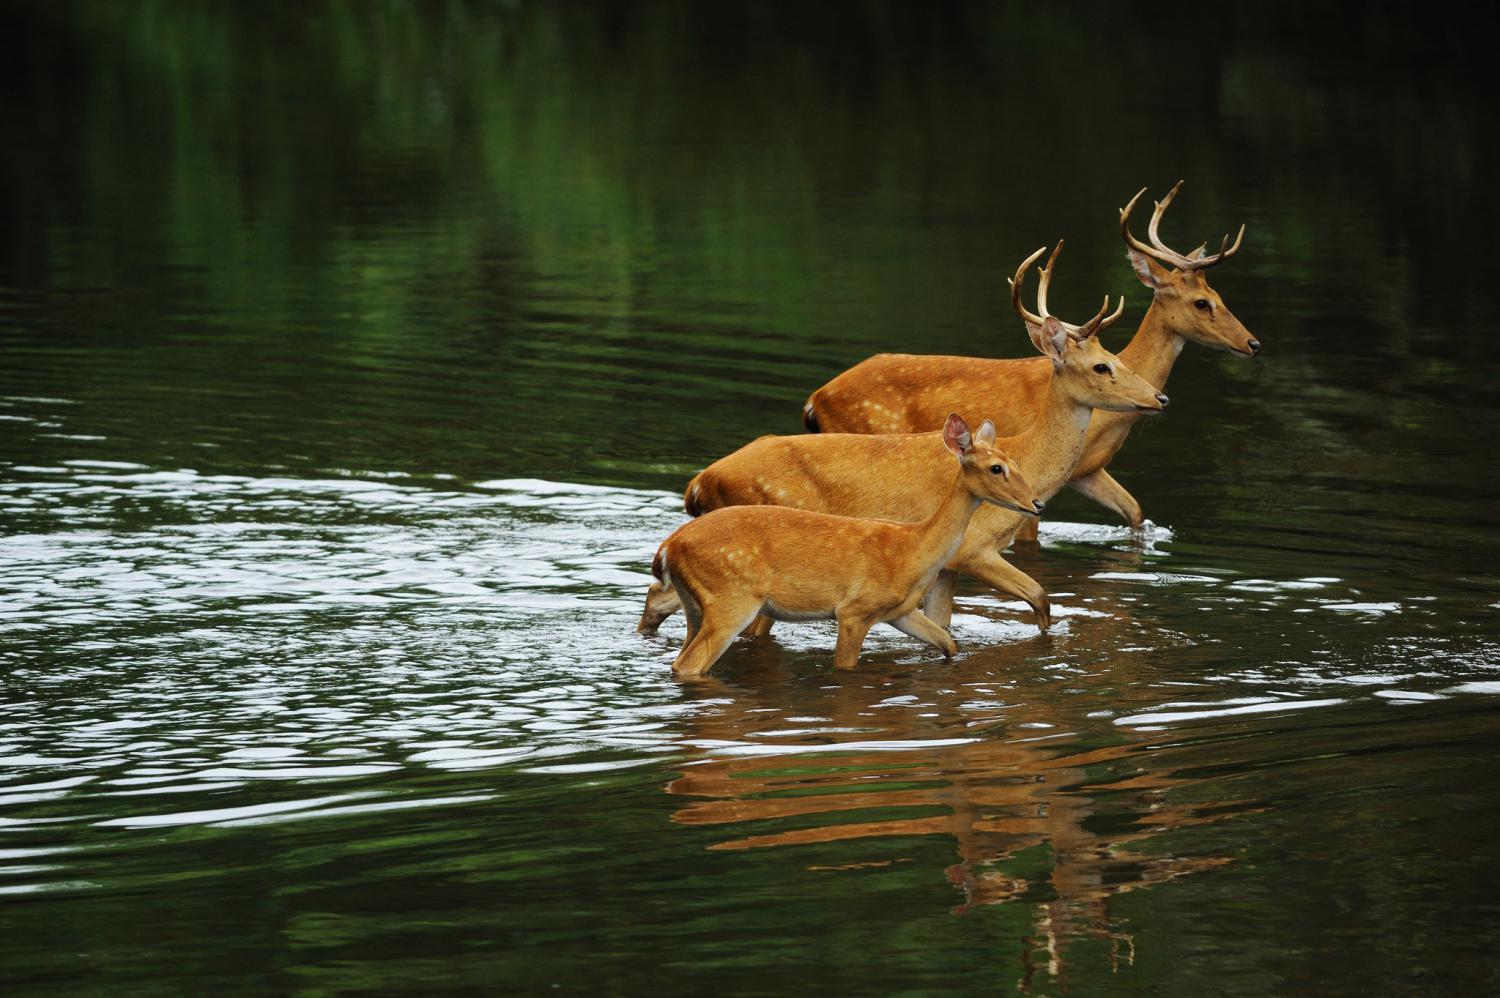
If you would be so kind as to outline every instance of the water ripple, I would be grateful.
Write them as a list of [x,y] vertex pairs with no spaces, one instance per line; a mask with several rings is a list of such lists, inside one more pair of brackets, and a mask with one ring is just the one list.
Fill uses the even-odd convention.
[[[653,642],[632,634],[652,550],[682,518],[678,497],[667,492],[517,479],[413,482],[397,475],[308,479],[207,474],[80,459],[53,466],[9,466],[0,499],[47,506],[66,527],[12,533],[1,570],[0,834],[38,836],[87,825],[131,830],[254,825],[489,801],[496,773],[551,779],[600,777],[678,758],[688,771],[737,759],[874,760],[944,752],[940,776],[989,767],[989,729],[1006,723],[1008,748],[1074,744],[1088,725],[1144,732],[1339,705],[1355,697],[1392,706],[1495,691],[1483,647],[1465,658],[1444,642],[1413,637],[1352,652],[1295,650],[1237,668],[1232,653],[1192,674],[1152,675],[1141,666],[1168,648],[1188,657],[1215,644],[1191,620],[1194,611],[1331,611],[1353,629],[1375,614],[1422,618],[1442,611],[1419,599],[1371,599],[1335,576],[1265,577],[1182,559],[1172,533],[1051,522],[1043,527],[1046,565],[1087,564],[1058,595],[1054,632],[1042,645],[1023,605],[965,594],[954,627],[965,652],[951,668],[893,629],[877,629],[866,650],[875,671],[918,667],[937,687],[886,689],[852,714],[776,705],[727,729],[703,719],[743,699],[685,696],[667,670],[681,634],[679,617]],[[817,689],[847,682],[827,669],[834,631],[825,622],[779,628],[770,669],[792,664]],[[0,874],[13,887],[73,890],[94,882],[74,865],[19,863]],[[1078,702],[1065,718],[1034,712],[1039,688]],[[725,670],[763,668],[768,646],[754,646]],[[1098,699],[1102,678],[1120,670],[1119,695]]]

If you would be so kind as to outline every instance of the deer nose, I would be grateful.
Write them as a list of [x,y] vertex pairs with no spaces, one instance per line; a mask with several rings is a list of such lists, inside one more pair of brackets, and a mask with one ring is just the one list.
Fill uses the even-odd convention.
[[1033,500],[1033,507],[1038,514],[1042,513],[1045,509],[1045,503],[1039,499]]
[[1258,354],[1260,350],[1261,346],[1258,340],[1252,338],[1246,344],[1248,349],[1252,355]]
[[1155,397],[1163,409],[1167,407],[1170,401],[1169,397],[1161,393],[1157,393]]

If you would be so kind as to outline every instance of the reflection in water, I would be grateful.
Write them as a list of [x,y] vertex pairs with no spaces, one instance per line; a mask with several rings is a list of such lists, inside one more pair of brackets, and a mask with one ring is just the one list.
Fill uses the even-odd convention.
[[[651,842],[683,878],[743,876],[715,858],[731,853],[793,857],[777,878],[909,870],[915,910],[930,903],[923,886],[952,883],[958,912],[1028,911],[1024,924],[1005,923],[1023,986],[1123,969],[1163,952],[1111,907],[1122,894],[1237,862],[1242,835],[1201,841],[1192,834],[1269,806],[1225,780],[1318,730],[1315,715],[1347,707],[1426,710],[1451,698],[1493,693],[1492,647],[1421,634],[1451,608],[1442,601],[1374,598],[1329,575],[1278,579],[1195,558],[1164,528],[1136,540],[1124,528],[1046,523],[1040,551],[1017,555],[1057,595],[1058,626],[1039,638],[1020,605],[966,596],[954,621],[962,653],[951,667],[887,627],[872,633],[867,661],[851,676],[832,675],[830,628],[816,623],[783,627],[774,641],[739,641],[707,690],[682,690],[668,674],[681,630],[649,642],[631,634],[651,550],[683,517],[675,493],[511,479],[477,482],[339,474],[313,479],[236,476],[67,459],[7,468],[0,499],[36,530],[9,535],[1,571],[0,896],[89,897],[105,920],[118,900],[180,882],[230,885],[281,868],[288,889],[353,848],[369,869],[333,893],[378,883],[394,897],[433,888],[410,872],[428,863],[459,876],[530,877],[534,914],[600,861],[563,859],[533,868],[528,850],[613,854],[618,842]],[[668,767],[679,835],[664,838],[652,814],[599,812],[578,832],[593,845],[553,846],[553,812],[590,813],[597,794],[658,787]],[[330,941],[316,906],[294,916],[311,955],[388,931],[400,913],[350,922]],[[1206,640],[1202,614],[1234,620],[1254,615],[1268,626]],[[839,884],[856,910],[878,881]],[[914,844],[949,841],[957,862]],[[780,916],[797,922],[820,909],[791,906]],[[268,859],[245,858],[246,847],[270,841]],[[642,867],[632,880],[645,890],[660,874]],[[530,844],[468,849],[475,838]],[[1321,735],[1305,751],[1330,756]],[[648,921],[638,945],[655,952]]]
[[[1492,280],[1484,265],[1496,193],[1487,54],[1459,18],[1399,7],[1227,6],[1176,19],[1113,3],[1078,19],[1038,4],[515,3],[226,5],[79,2],[0,5],[10,99],[0,112],[0,909],[0,992],[411,991],[744,991],[988,993],[1023,982],[1039,991],[1282,994],[1331,980],[1363,993],[1495,992],[1500,975],[1495,846],[1497,464],[1489,458]],[[667,673],[681,630],[644,642],[632,633],[651,550],[679,522],[682,481],[760,432],[795,432],[806,393],[876,351],[1015,355],[1025,345],[1003,321],[1005,263],[1060,235],[1078,252],[1079,285],[1126,293],[1128,323],[1146,302],[1121,255],[1115,211],[1133,190],[1182,178],[1193,192],[1176,232],[1247,220],[1246,244],[1219,288],[1270,346],[1254,365],[1187,350],[1172,375],[1173,410],[1121,453],[1120,470],[1159,525],[1141,545],[1062,495],[1037,550],[1015,558],[1055,596],[1060,622],[1041,640],[1016,607],[963,597],[953,666],[882,627],[854,676],[831,676],[832,630],[809,623],[730,649],[714,695],[679,689]]]
[[[1249,801],[1204,797],[1198,780],[1176,774],[1184,756],[1127,729],[1084,735],[1090,714],[1109,713],[1109,698],[1088,693],[1059,702],[1044,688],[1021,678],[973,678],[988,663],[977,653],[956,676],[936,671],[910,675],[900,685],[918,692],[891,695],[892,684],[851,681],[788,695],[784,660],[773,649],[761,649],[749,688],[707,688],[701,709],[685,716],[685,743],[695,749],[667,793],[703,799],[680,806],[672,818],[681,825],[721,827],[732,834],[708,847],[714,850],[766,849],[862,840],[838,867],[808,865],[809,870],[852,869],[911,861],[905,840],[912,836],[939,836],[951,842],[959,860],[942,872],[963,897],[952,910],[959,915],[990,904],[1015,903],[1031,907],[1032,937],[1026,940],[1023,984],[1039,966],[1051,977],[1065,977],[1072,944],[1082,938],[1103,939],[1114,954],[1133,958],[1133,937],[1107,910],[1109,897],[1231,863],[1230,855],[1175,851],[1174,831],[1257,811]],[[1131,628],[1128,616],[1089,621],[1110,643]]]

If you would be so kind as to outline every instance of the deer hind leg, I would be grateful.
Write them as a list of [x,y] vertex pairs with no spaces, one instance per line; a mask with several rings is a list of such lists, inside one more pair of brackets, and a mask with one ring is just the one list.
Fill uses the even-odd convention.
[[1143,522],[1142,509],[1133,496],[1103,468],[1074,480],[1068,485],[1089,498],[1111,510],[1123,518],[1132,529],[1140,529]]
[[839,629],[835,653],[835,667],[839,669],[852,669],[856,667],[863,642],[874,622],[872,619],[852,614],[838,616]]
[[683,643],[684,648],[698,633],[703,616],[700,604],[690,591],[684,588],[675,588],[683,610],[686,624],[686,630]]
[[684,605],[675,588],[666,588],[659,582],[653,582],[648,589],[645,606],[637,630],[639,634],[650,636],[657,634],[660,624]]
[[957,580],[957,573],[947,569],[942,569],[923,598],[922,612],[927,619],[941,628],[950,626]]
[[704,675],[721,656],[735,638],[760,612],[762,601],[753,597],[732,597],[706,601],[699,607],[702,617],[691,638],[682,648],[672,666],[674,674],[681,678],[695,678]]
[[963,565],[963,571],[1006,596],[1019,599],[1027,603],[1035,613],[1039,629],[1046,631],[1051,624],[1050,601],[1045,590],[1031,577],[1006,561],[998,552],[990,551],[966,560]]
[[775,618],[763,613],[755,618],[742,632],[742,636],[751,638],[768,636],[775,622]]
[[906,614],[888,621],[891,626],[934,647],[943,653],[945,660],[950,661],[957,650],[956,643],[949,633],[930,619],[920,609],[913,609]]

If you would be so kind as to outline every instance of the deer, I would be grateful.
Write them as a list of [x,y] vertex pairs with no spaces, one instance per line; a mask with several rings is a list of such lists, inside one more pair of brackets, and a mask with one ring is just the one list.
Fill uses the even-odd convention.
[[[1044,506],[1013,462],[995,447],[995,425],[987,420],[974,432],[957,413],[949,414],[941,434],[942,445],[958,462],[938,507],[922,520],[906,522],[839,516],[780,506],[738,506],[722,508],[682,525],[661,544],[652,563],[652,573],[664,589],[676,590],[688,619],[688,636],[671,668],[679,678],[703,677],[737,635],[760,615],[783,620],[836,619],[839,626],[833,665],[839,669],[854,669],[867,632],[882,621],[935,647],[950,661],[957,650],[953,637],[922,614],[918,603],[962,542],[971,517],[985,503],[1026,515],[1040,515]],[[880,466],[867,466],[864,475],[880,475]]]
[[[895,434],[827,433],[761,437],[711,465],[689,482],[683,497],[688,514],[701,517],[730,506],[776,505],[839,515],[909,520],[929,516],[951,473],[939,432]],[[1055,264],[1064,244],[1060,241],[1040,273],[1037,296],[1038,314],[1025,309],[1020,296],[1026,273],[1047,249],[1042,247],[1022,262],[1011,281],[1011,300],[1037,350],[1047,359],[1046,374],[1027,401],[1036,418],[1025,432],[996,440],[995,445],[1012,456],[1045,502],[1065,484],[1082,453],[1091,415],[1096,408],[1122,412],[1162,412],[1170,399],[1100,345],[1097,337],[1123,314],[1123,301],[1108,315],[1109,297],[1094,318],[1078,327],[1048,314],[1047,296]],[[923,603],[926,617],[944,629],[950,624],[957,571],[973,577],[1006,596],[1021,599],[1033,610],[1041,631],[1051,626],[1050,602],[1043,587],[1000,556],[1027,516],[990,505],[977,510],[961,543],[939,572]],[[681,605],[677,591],[653,583],[637,631],[650,636]],[[747,634],[764,635],[773,627],[772,617],[761,617]]]
[[[803,409],[803,425],[811,432],[887,433],[934,430],[948,410],[982,411],[994,418],[1002,435],[1020,432],[1030,421],[1049,369],[1042,358],[990,359],[935,355],[879,354],[853,366],[812,393]],[[1157,387],[1164,389],[1175,361],[1188,341],[1245,357],[1255,357],[1262,347],[1208,284],[1203,271],[1238,253],[1246,227],[1242,224],[1231,246],[1226,233],[1217,253],[1205,254],[1206,243],[1183,255],[1164,245],[1157,229],[1182,185],[1181,179],[1155,207],[1147,229],[1149,245],[1131,233],[1129,217],[1147,188],[1142,188],[1118,214],[1128,260],[1140,282],[1152,291],[1152,301],[1130,342],[1119,353],[1120,360]],[[1080,459],[1067,485],[1124,519],[1133,531],[1144,525],[1142,506],[1107,470],[1142,413],[1107,411],[1094,414]],[[1035,540],[1037,521],[1030,522],[1021,531],[1022,539]]]

